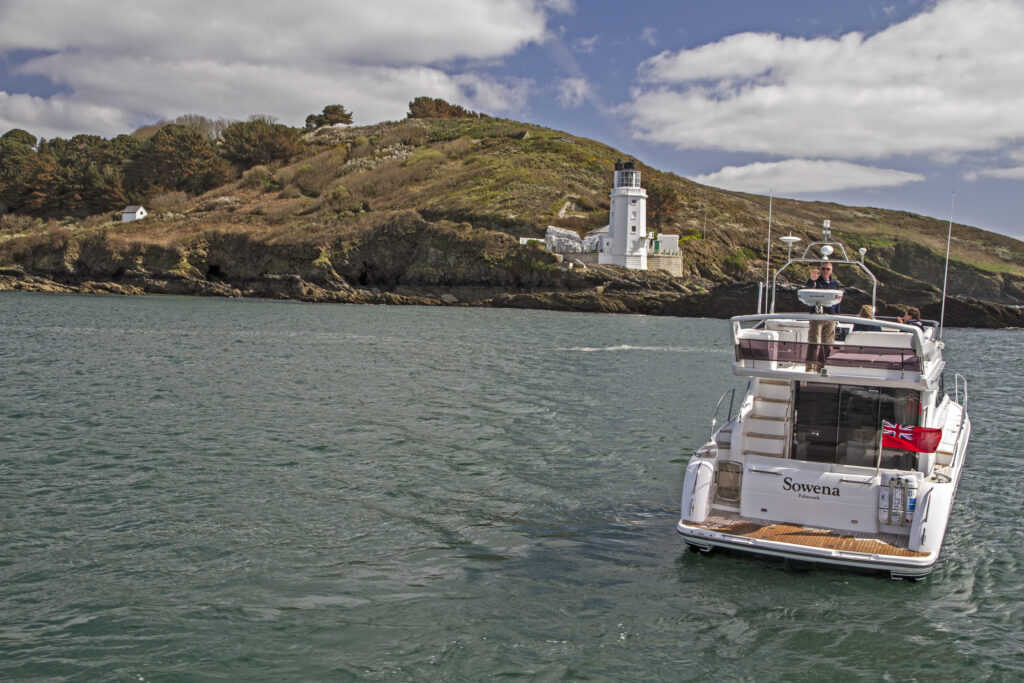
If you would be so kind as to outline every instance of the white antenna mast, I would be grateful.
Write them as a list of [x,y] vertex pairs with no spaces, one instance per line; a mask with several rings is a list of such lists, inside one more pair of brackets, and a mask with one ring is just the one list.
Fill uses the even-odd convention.
[[955,198],[955,191],[951,193],[951,205],[949,223],[947,238],[947,246],[943,288],[942,301],[940,314],[939,335],[941,341],[944,325],[944,313],[947,287],[950,252],[953,213],[953,209]]
[[772,198],[773,189],[770,187],[769,194],[769,211],[767,248],[766,265],[766,272],[764,288],[765,296],[765,302],[767,305],[767,294],[769,286],[770,268],[771,237],[772,215],[772,206],[773,196]]

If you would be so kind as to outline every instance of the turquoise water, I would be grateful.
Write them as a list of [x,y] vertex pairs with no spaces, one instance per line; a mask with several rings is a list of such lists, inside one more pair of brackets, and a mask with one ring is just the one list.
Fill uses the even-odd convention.
[[714,402],[733,385],[725,321],[499,310],[321,305],[245,300],[156,297],[132,298],[4,294],[0,307],[0,678],[25,680],[626,680],[1018,680],[1024,677],[1024,541],[1019,446],[1024,436],[1024,337],[1020,331],[947,330],[949,367],[968,376],[974,436],[942,557],[929,580],[915,584],[831,570],[795,572],[775,563],[723,554],[706,557],[687,553],[675,531],[684,461],[707,436]]

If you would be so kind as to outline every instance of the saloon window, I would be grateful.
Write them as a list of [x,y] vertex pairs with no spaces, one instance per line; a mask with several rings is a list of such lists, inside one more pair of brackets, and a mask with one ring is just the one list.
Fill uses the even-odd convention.
[[849,385],[837,385],[812,382],[798,382],[796,388],[794,407],[794,441],[791,455],[794,459],[828,463],[874,467],[878,457],[881,423],[883,419],[901,424],[916,426],[919,420],[920,394],[915,390]]

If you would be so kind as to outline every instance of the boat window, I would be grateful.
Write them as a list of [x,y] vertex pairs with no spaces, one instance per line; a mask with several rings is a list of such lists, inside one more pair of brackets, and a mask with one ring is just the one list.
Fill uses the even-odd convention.
[[[906,425],[916,426],[919,420],[920,398],[919,392],[914,390],[851,385],[826,384],[814,382],[798,382],[796,389],[792,457],[799,460],[871,467],[876,465],[881,435],[881,424],[883,419]],[[900,463],[883,463],[883,466],[895,466]]]

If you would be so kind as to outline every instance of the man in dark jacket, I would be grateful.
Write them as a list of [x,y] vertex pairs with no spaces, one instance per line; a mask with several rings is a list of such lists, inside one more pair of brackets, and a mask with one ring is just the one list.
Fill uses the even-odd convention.
[[[809,324],[808,335],[808,349],[806,369],[809,372],[818,372],[822,370],[828,347],[834,343],[836,332],[836,322],[830,321],[811,320]],[[832,277],[833,265],[826,261],[820,269],[816,268],[812,269],[806,288],[823,289],[840,289],[838,281]],[[823,314],[840,315],[840,303],[823,309]],[[811,313],[817,312],[812,309]]]

